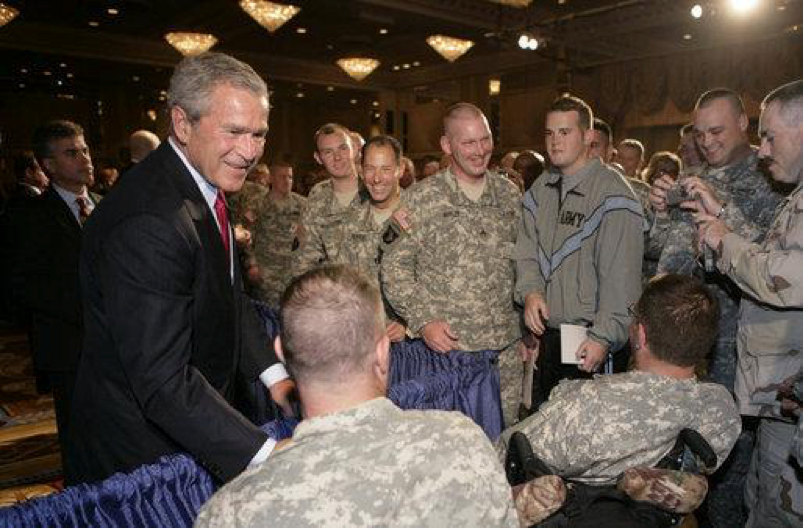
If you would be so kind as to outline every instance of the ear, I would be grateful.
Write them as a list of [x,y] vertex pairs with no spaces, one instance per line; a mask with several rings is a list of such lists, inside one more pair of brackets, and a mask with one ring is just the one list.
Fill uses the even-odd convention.
[[324,165],[317,151],[315,151],[314,154],[314,158],[317,163],[322,166]]
[[274,346],[275,352],[278,358],[283,364],[285,363],[284,352],[282,346],[281,337],[277,336],[274,341]]
[[187,144],[189,140],[192,128],[192,123],[186,112],[180,106],[173,106],[170,111],[172,128],[175,136],[179,143],[183,145]]
[[452,152],[449,140],[446,135],[442,135],[440,138],[440,145],[442,149],[443,152],[449,155],[452,155]]
[[588,147],[590,147],[594,139],[593,129],[586,129],[583,133],[583,143]]
[[643,323],[639,322],[636,325],[636,335],[638,350],[644,350],[647,345],[647,341],[645,327]]
[[383,390],[387,389],[387,383],[390,366],[390,340],[387,334],[384,331],[382,336],[377,342],[375,349],[374,373],[377,379],[381,384]]

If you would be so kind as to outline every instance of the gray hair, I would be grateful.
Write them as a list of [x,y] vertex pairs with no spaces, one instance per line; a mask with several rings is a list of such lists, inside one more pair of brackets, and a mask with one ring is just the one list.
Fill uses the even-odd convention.
[[268,91],[266,83],[251,66],[232,57],[221,53],[213,52],[207,52],[195,56],[187,57],[178,64],[171,78],[167,98],[168,108],[181,107],[188,115],[192,121],[198,121],[207,111],[211,94],[218,85],[225,84],[250,91],[258,96],[268,97]]

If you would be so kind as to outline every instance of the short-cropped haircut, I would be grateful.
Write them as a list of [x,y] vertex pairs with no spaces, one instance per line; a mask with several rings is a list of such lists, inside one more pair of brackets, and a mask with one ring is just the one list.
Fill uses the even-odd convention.
[[384,314],[379,291],[367,277],[351,267],[342,265],[329,265],[313,269],[294,279],[282,295],[280,312],[282,345],[286,364],[291,375],[301,383],[309,381],[332,383],[348,381],[351,375],[364,372],[377,342],[384,331]]
[[579,98],[568,94],[564,94],[555,100],[548,109],[548,114],[554,112],[568,112],[575,111],[578,115],[578,121],[579,127],[583,130],[590,130],[593,126],[593,113],[591,108],[586,102]]
[[387,146],[392,149],[397,165],[399,165],[403,156],[402,146],[398,140],[392,136],[388,135],[378,135],[370,138],[365,144],[362,149],[362,159],[364,160],[369,147],[372,146]]
[[716,100],[723,99],[729,102],[732,108],[738,115],[745,114],[745,108],[742,100],[739,94],[734,90],[727,88],[716,88],[703,93],[697,100],[694,110],[696,111],[707,106]]
[[41,166],[44,160],[52,155],[51,148],[53,142],[64,139],[73,138],[84,135],[84,131],[80,125],[66,120],[52,120],[38,127],[33,134],[32,143],[34,155]]

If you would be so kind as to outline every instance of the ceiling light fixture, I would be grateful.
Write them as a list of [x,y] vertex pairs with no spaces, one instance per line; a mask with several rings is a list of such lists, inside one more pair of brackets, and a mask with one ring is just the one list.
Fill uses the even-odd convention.
[[0,3],[0,26],[4,26],[18,16],[19,12],[18,10],[10,6]]
[[301,9],[294,5],[277,3],[266,0],[240,0],[239,4],[241,8],[253,18],[257,22],[271,33],[273,33],[297,14]]
[[448,61],[453,62],[464,54],[474,45],[474,41],[468,40],[460,39],[442,35],[434,35],[427,38],[426,41],[432,48]]
[[375,70],[379,66],[380,62],[377,60],[372,58],[358,57],[348,57],[337,60],[336,64],[340,67],[351,77],[357,81],[361,81]]
[[492,2],[511,7],[520,8],[525,8],[529,6],[532,2],[532,0],[489,0]]
[[529,33],[522,33],[518,40],[518,44],[521,49],[534,51],[538,49],[540,45],[540,41],[536,37]]
[[119,14],[119,10],[115,8],[108,8],[107,11],[108,14],[114,16]]
[[92,27],[97,27],[99,26],[99,22],[95,21],[90,21],[89,20],[88,25]]
[[702,17],[703,13],[703,8],[700,4],[696,4],[690,9],[690,13],[693,18],[698,19]]
[[307,33],[307,29],[303,27],[299,27],[296,29],[296,33],[301,34],[305,34]]
[[173,32],[165,34],[165,39],[184,56],[192,56],[200,54],[207,51],[217,43],[217,38],[210,34],[206,34],[186,32]]
[[500,94],[501,83],[500,79],[489,79],[489,96],[495,96]]
[[730,5],[733,11],[739,14],[745,14],[758,6],[759,2],[758,0],[730,0]]
[[379,29],[379,34],[384,35],[388,34],[388,29],[384,28],[380,28],[382,29]]

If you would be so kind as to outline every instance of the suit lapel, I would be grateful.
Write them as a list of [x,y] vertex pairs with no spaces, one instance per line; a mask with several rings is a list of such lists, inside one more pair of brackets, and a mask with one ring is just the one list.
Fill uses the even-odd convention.
[[47,212],[63,227],[65,231],[77,238],[81,238],[81,226],[68,205],[55,190],[51,187],[44,192],[41,199],[48,202]]

